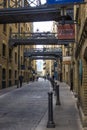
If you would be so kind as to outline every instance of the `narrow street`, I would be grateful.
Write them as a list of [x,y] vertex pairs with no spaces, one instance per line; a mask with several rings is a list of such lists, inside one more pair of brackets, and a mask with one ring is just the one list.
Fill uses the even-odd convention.
[[76,104],[76,99],[73,94],[70,90],[70,88],[66,83],[60,82],[59,81],[60,91],[60,101],[61,105],[56,105],[56,96],[54,91],[53,94],[53,118],[55,124],[55,128],[47,128],[48,116],[48,92],[52,90],[50,82],[47,80],[41,79],[38,81],[32,82],[28,84],[22,84],[24,85],[20,88],[15,87],[17,86],[8,89],[4,89],[0,91],[0,130],[49,130],[82,130],[82,128],[78,110]]
[[44,82],[43,80],[41,81],[37,81],[33,83],[27,84],[27,85],[17,89],[17,88],[10,91],[6,93],[1,94],[0,97],[0,130],[34,130],[34,129],[39,123],[42,118],[46,112],[47,111],[48,95],[49,87],[49,83],[48,81]]

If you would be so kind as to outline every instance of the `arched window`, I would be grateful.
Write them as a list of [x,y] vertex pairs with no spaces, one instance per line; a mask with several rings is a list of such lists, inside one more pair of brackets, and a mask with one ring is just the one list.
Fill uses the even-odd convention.
[[2,56],[6,56],[6,45],[4,44],[2,44]]
[[6,1],[8,0],[3,0],[3,8],[6,8],[7,6],[7,2]]

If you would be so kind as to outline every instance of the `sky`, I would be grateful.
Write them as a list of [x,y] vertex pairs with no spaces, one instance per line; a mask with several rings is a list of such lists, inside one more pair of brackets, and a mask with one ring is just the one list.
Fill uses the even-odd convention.
[[49,21],[45,22],[34,22],[33,26],[34,24],[34,32],[38,32],[37,31],[38,28],[39,32],[45,32],[43,31],[47,32],[48,31],[52,31],[52,26],[53,22],[52,21]]
[[[28,1],[31,5],[32,6],[37,6],[35,5],[37,2],[37,0],[28,0]],[[46,0],[40,0],[41,2],[41,4],[45,4],[46,2]],[[32,3],[31,4],[31,2],[32,2]],[[34,4],[33,5],[33,3],[34,3]]]
[[[52,26],[53,22],[51,21],[49,22],[35,22],[33,23],[34,27],[34,32],[37,32],[38,29],[38,32],[43,32],[52,31]],[[43,60],[37,60],[37,69],[38,71],[42,71],[43,69]],[[37,48],[41,48],[43,46],[37,45]]]

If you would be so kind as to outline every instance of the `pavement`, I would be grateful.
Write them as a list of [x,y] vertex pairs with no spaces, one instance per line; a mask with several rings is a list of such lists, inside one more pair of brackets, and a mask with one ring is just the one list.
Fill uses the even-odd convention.
[[[60,105],[56,105],[56,96],[54,90],[53,93],[54,93],[53,96],[53,121],[55,125],[55,128],[47,128],[48,120],[49,122],[48,115],[48,110],[45,114],[39,123],[36,128],[30,130],[83,130],[80,119],[78,109],[76,104],[77,100],[74,95],[72,91],[70,91],[70,87],[65,83],[61,82],[58,82],[59,86],[59,90],[60,94],[59,92],[60,98]],[[14,86],[9,88],[1,90],[0,91],[0,95],[5,94],[7,93],[5,92],[9,92],[13,89],[16,89],[17,87],[18,86]],[[24,86],[27,84],[25,83],[22,85]],[[51,90],[52,92],[52,89]]]
[[53,97],[53,123],[55,124],[55,128],[47,128],[47,125],[49,121],[48,116],[48,112],[46,113],[41,121],[35,130],[83,130],[80,119],[78,109],[76,104],[77,100],[74,96],[73,92],[70,91],[70,87],[65,83],[61,83],[59,82],[60,97],[60,101],[61,105],[56,105],[56,96]]
[[[0,95],[6,94],[11,91],[15,89],[17,89],[17,85],[13,85],[13,86],[6,88],[0,90]],[[26,86],[27,85],[26,81],[24,84],[23,82],[23,86]],[[30,83],[31,83],[31,82],[30,81]]]

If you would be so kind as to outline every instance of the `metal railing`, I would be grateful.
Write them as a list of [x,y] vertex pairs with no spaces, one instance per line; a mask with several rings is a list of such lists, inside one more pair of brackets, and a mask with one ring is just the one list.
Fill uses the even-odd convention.
[[54,33],[48,32],[39,33],[35,32],[37,33],[13,33],[10,35],[10,39],[34,39],[38,38],[36,39],[47,38],[53,38],[57,39],[56,35],[58,34]]
[[34,48],[28,49],[26,48],[24,52],[27,52],[33,54],[31,53],[36,53],[45,52],[43,53],[47,52],[50,53],[48,52],[55,53],[62,53],[62,49],[58,47],[59,48]]
[[73,39],[60,39],[58,38],[58,34],[56,33],[47,32],[41,33],[20,33],[16,32],[18,33],[12,33],[9,38],[9,44],[10,46],[25,45],[54,45],[52,44],[59,45],[67,45],[67,44],[75,42],[75,40]]
[[[44,59],[44,57],[48,59],[52,59],[59,58],[57,57],[62,58],[62,49],[60,48],[34,48],[36,49],[33,48],[31,49],[25,49],[24,53],[24,57],[29,57],[33,59],[42,59],[40,58]],[[53,58],[53,57],[54,57],[55,58]]]

